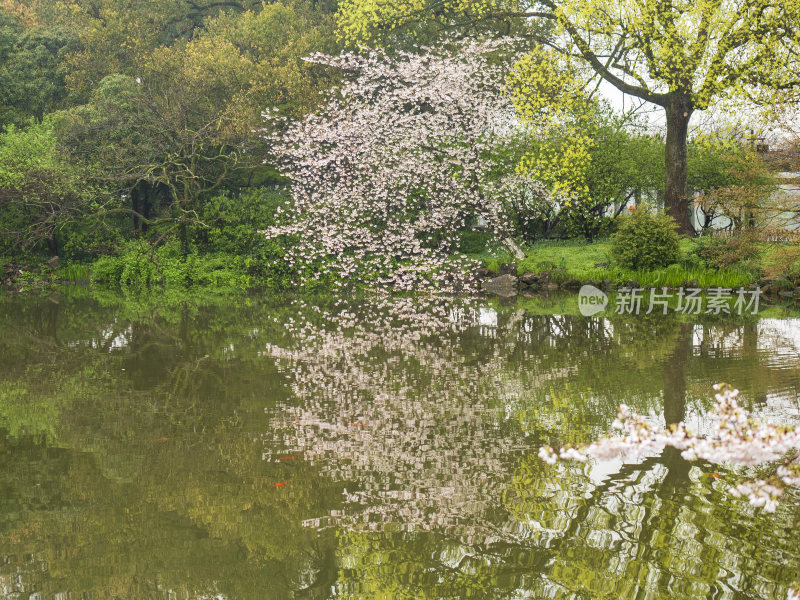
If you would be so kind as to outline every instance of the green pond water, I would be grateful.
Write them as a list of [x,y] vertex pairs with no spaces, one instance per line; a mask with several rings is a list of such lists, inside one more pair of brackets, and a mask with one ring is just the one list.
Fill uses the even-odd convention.
[[608,432],[618,404],[625,403],[663,423],[684,420],[694,429],[706,429],[713,383],[724,380],[741,389],[745,406],[772,419],[800,423],[800,320],[775,310],[760,318],[665,315],[579,317],[576,298],[516,301],[380,298],[340,301],[271,297],[212,299],[159,296],[139,300],[70,289],[48,296],[0,297],[0,598],[53,599],[403,599],[408,598],[785,599],[791,583],[800,580],[800,495],[787,496],[775,514],[763,514],[727,492],[741,478],[769,472],[769,468],[735,472],[720,466],[687,462],[670,449],[622,462],[544,464],[537,456],[538,446],[586,442]]

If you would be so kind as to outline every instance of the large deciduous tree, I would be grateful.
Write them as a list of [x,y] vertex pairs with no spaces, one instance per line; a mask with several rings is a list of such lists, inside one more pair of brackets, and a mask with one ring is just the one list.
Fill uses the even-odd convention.
[[178,224],[185,240],[190,226],[198,225],[203,201],[223,186],[246,185],[256,172],[265,171],[254,145],[259,141],[251,133],[262,124],[261,111],[265,105],[276,105],[295,117],[309,110],[328,81],[322,69],[307,64],[300,58],[326,43],[331,20],[323,15],[277,3],[265,6],[258,12],[249,11],[224,14],[204,22],[205,27],[189,42],[179,42],[147,52],[141,47],[132,76],[118,73],[104,77],[94,88],[87,103],[58,113],[55,119],[61,139],[85,162],[102,165],[101,176],[105,186],[124,192],[135,230],[143,231],[156,222],[170,228]]
[[580,57],[598,76],[623,92],[664,108],[666,116],[666,171],[665,206],[683,233],[691,233],[689,203],[686,194],[687,166],[687,138],[692,114],[722,100],[740,96],[752,100],[776,102],[800,90],[800,0],[669,0],[539,0],[535,3],[516,0],[482,0],[468,3],[461,0],[404,0],[400,1],[346,0],[340,6],[340,29],[349,42],[377,37],[419,21],[441,20],[441,15],[452,15],[448,23],[465,25],[482,19],[527,18],[534,22],[551,22],[555,27],[554,37],[547,41],[566,56]]

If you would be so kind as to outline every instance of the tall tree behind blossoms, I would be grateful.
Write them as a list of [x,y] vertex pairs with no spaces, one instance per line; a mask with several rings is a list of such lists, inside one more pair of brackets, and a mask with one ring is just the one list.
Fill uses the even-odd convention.
[[[319,34],[321,29],[327,30],[336,5],[330,0],[284,0],[280,2],[265,2],[255,0],[0,0],[0,18],[6,14],[22,27],[27,33],[53,30],[67,32],[74,38],[68,47],[57,55],[73,103],[87,102],[100,81],[108,75],[121,74],[136,77],[141,75],[141,64],[152,53],[164,47],[177,47],[201,36],[212,26],[217,37],[226,34],[219,28],[238,29],[257,23],[253,16],[265,11],[273,15],[281,10],[294,12],[299,19],[284,22],[286,29],[293,33],[300,21],[312,36]],[[269,29],[254,32],[253,48],[267,37],[274,39],[279,36]],[[239,16],[244,23],[236,23]]]
[[533,2],[518,0],[343,0],[338,14],[341,36],[350,43],[379,38],[386,40],[421,22],[441,22],[442,15],[449,15],[447,26],[469,31],[472,23],[489,20],[526,18],[533,23],[549,22],[556,28],[552,44],[565,56],[578,56],[596,75],[622,92],[663,108],[666,116],[666,157],[665,208],[676,220],[681,233],[691,233],[689,202],[686,195],[688,126],[694,112],[728,100],[746,100],[769,104],[797,100],[800,89],[800,0],[695,0],[691,1],[631,0],[540,0]]
[[365,50],[364,54],[347,53],[337,57],[317,54],[306,60],[340,69],[348,76],[319,111],[299,121],[285,123],[283,117],[267,114],[268,130],[279,163],[292,183],[293,201],[282,215],[283,224],[266,232],[269,237],[289,236],[286,260],[305,275],[300,284],[318,278],[333,279],[338,285],[354,280],[405,289],[424,287],[446,288],[462,279],[467,266],[463,259],[452,261],[448,257],[456,247],[457,233],[481,217],[495,233],[505,229],[500,207],[505,193],[518,193],[521,185],[532,194],[542,194],[542,186],[516,178],[516,185],[496,186],[504,154],[496,152],[506,135],[514,132],[514,108],[503,92],[504,68],[489,56],[500,48],[498,43],[458,43],[451,51],[427,49],[423,54],[400,52],[391,57],[379,50]]

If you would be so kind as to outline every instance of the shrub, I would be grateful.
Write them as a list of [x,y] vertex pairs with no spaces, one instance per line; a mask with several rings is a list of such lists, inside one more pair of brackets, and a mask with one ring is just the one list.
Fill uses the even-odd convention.
[[614,260],[620,267],[633,270],[662,268],[679,260],[679,239],[675,230],[676,224],[672,218],[663,213],[653,214],[644,208],[632,212],[631,216],[622,218],[616,233],[612,237],[612,256]]
[[760,245],[755,236],[743,233],[734,237],[724,238],[705,236],[699,239],[693,253],[703,260],[708,267],[719,269],[728,269],[734,267],[742,268],[751,265],[760,258]]
[[[242,256],[231,253],[213,252],[183,256],[178,239],[159,246],[142,241],[133,241],[123,246],[118,256],[103,256],[91,264],[92,282],[114,285],[130,290],[141,290],[162,286],[170,288],[187,288],[195,285],[214,288],[239,291],[254,287],[267,287],[275,289],[287,289],[299,277],[298,273],[287,269],[284,261],[278,260],[288,250],[275,240],[269,240],[258,256]],[[330,283],[317,277],[320,287]],[[311,272],[304,274],[311,278],[316,274]]]
[[764,261],[764,274],[767,279],[776,280],[780,281],[783,278],[800,283],[800,246],[792,245],[782,245],[773,252],[767,252],[767,256]]
[[133,287],[140,287],[145,288],[159,283],[162,279],[156,259],[151,248],[146,243],[131,242],[123,247],[120,256],[103,256],[92,264],[92,277],[93,281]]
[[762,278],[765,274],[762,265],[762,253],[763,245],[753,232],[744,231],[738,233],[735,237],[727,238],[704,236],[698,239],[695,247],[687,258],[706,267],[722,271],[738,271],[748,274],[754,281]]
[[193,254],[182,258],[178,242],[174,241],[159,247],[152,246],[144,242],[132,242],[125,246],[120,256],[104,256],[92,264],[92,277],[95,282],[114,284],[129,289],[145,289],[161,285],[183,287],[194,285],[240,290],[249,287],[251,279],[247,272],[248,259],[228,254],[209,254],[201,255]]
[[201,220],[208,226],[197,228],[193,241],[199,251],[205,253],[217,252],[256,258],[260,258],[269,244],[265,235],[259,232],[274,225],[276,211],[287,202],[288,198],[285,192],[258,188],[254,188],[235,194],[221,194],[208,199],[202,207]]
[[126,242],[124,235],[128,225],[121,219],[86,218],[69,224],[60,231],[57,236],[59,255],[62,259],[68,262],[89,262],[102,256],[111,255]]

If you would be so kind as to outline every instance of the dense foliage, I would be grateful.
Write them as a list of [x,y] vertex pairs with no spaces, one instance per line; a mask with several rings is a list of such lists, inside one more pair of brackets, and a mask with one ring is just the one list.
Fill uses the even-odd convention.
[[[130,262],[145,244],[144,257],[171,252],[161,246],[177,247],[182,262],[192,255],[229,254],[239,276],[258,278],[277,248],[269,250],[258,230],[270,225],[277,204],[271,191],[282,181],[273,168],[263,163],[264,141],[253,131],[262,125],[261,111],[268,106],[280,107],[286,114],[300,116],[316,104],[319,92],[330,85],[331,73],[300,60],[311,52],[335,48],[331,7],[324,2],[124,3],[108,0],[92,4],[8,1],[0,4],[0,127],[6,130],[0,137],[0,255],[30,262],[57,255],[70,262],[103,259],[96,270],[104,276],[122,271],[107,268],[111,261]],[[164,281],[162,261],[152,261],[160,276],[141,281]],[[271,271],[263,283],[281,275]],[[219,234],[223,221],[230,231]]]
[[617,231],[612,237],[612,255],[616,263],[623,268],[637,270],[641,269],[645,270],[667,266],[678,261],[679,255],[678,235],[675,231],[675,224],[672,218],[664,214],[655,214],[645,208],[632,210],[630,216],[622,220]]
[[[469,251],[480,255],[498,234],[527,244],[545,238],[604,238],[614,232],[619,217],[641,202],[684,212],[694,194],[698,229],[760,230],[762,240],[795,223],[793,207],[775,200],[770,170],[751,144],[756,134],[745,129],[688,131],[691,113],[732,97],[767,100],[787,128],[795,91],[796,3],[763,2],[764,14],[745,1],[723,6],[707,2],[666,10],[654,21],[650,3],[628,3],[629,22],[575,2],[543,2],[535,8],[509,1],[380,2],[309,0],[253,1],[1,0],[0,11],[0,258],[35,268],[56,255],[82,275],[97,260],[97,281],[126,271],[109,265],[151,260],[155,277],[125,278],[128,285],[207,281],[214,278],[169,275],[168,261],[155,259],[177,251],[177,263],[215,264],[223,255],[241,285],[339,284],[354,280],[408,287],[423,283],[449,286],[465,269],[454,256],[467,239],[484,241]],[[685,143],[654,128],[648,120],[612,108],[599,98],[599,79],[664,108],[671,117],[687,101]],[[362,47],[347,55],[341,51],[360,42],[385,47],[381,52]],[[619,35],[623,24],[640,37]],[[771,35],[752,36],[752,27]]]

